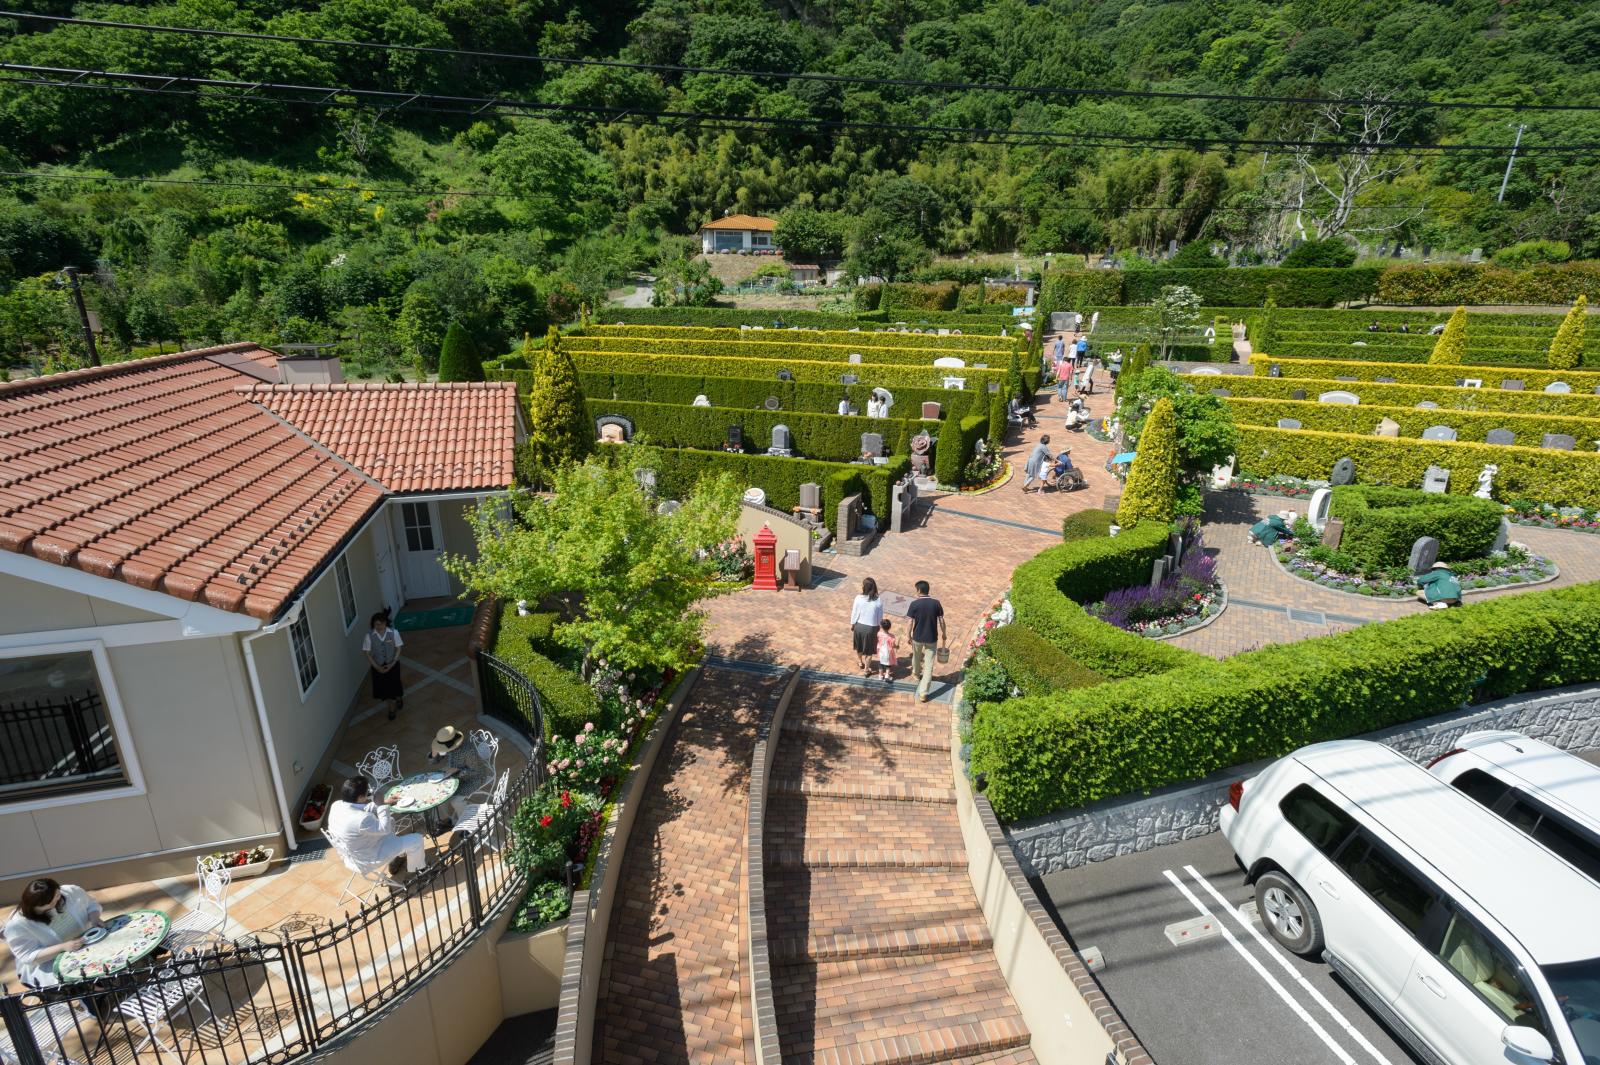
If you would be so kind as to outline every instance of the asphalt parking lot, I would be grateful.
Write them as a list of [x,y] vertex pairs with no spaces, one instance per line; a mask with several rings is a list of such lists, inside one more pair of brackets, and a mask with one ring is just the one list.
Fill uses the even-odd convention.
[[1324,963],[1303,960],[1283,950],[1256,920],[1242,921],[1236,909],[1254,898],[1224,836],[1215,834],[1046,876],[1042,883],[1077,948],[1099,947],[1107,963],[1098,978],[1126,1021],[1160,1065],[1411,1065],[1416,1060],[1364,1007]]

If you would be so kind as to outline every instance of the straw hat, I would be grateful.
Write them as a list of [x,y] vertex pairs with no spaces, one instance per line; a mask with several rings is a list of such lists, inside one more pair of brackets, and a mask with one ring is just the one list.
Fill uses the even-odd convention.
[[459,748],[465,740],[465,735],[454,727],[447,725],[440,729],[436,734],[431,746],[431,751],[434,756],[443,756]]

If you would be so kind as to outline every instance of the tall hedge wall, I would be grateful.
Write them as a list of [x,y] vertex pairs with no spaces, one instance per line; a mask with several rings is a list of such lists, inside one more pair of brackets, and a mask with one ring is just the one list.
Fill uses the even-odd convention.
[[719,450],[726,439],[730,425],[741,425],[746,449],[760,453],[770,444],[772,427],[781,424],[790,428],[794,448],[801,457],[838,462],[851,462],[861,456],[860,436],[873,431],[882,435],[886,449],[893,449],[901,437],[922,427],[919,419],[911,429],[905,420],[842,416],[836,414],[707,408],[683,405],[587,398],[586,407],[591,421],[605,415],[619,415],[632,421],[635,433],[651,445]]
[[1175,669],[1198,657],[1194,652],[1125,632],[1088,615],[1081,606],[1100,600],[1108,591],[1148,582],[1153,562],[1166,552],[1169,530],[1164,523],[1148,522],[1115,536],[1080,539],[1050,548],[1015,569],[1010,598],[1018,620],[1073,659],[1108,679],[1135,676]]
[[1009,350],[932,349],[897,346],[874,347],[868,334],[851,343],[823,343],[793,338],[805,335],[784,332],[767,339],[700,340],[642,336],[570,336],[564,342],[565,348],[575,356],[581,352],[656,354],[822,361],[848,363],[851,354],[859,354],[862,364],[929,366],[938,358],[958,358],[969,365],[984,363],[992,366],[1009,358]]
[[1398,383],[1454,386],[1461,379],[1481,379],[1486,387],[1498,387],[1502,379],[1513,378],[1522,380],[1526,389],[1542,389],[1549,384],[1559,381],[1567,383],[1576,392],[1595,393],[1600,386],[1600,372],[1567,370],[1556,371],[1517,367],[1513,372],[1499,366],[1481,366],[1465,363],[1454,365],[1420,365],[1407,363],[1347,362],[1332,360],[1275,358],[1270,355],[1252,355],[1250,360],[1254,374],[1269,375],[1272,365],[1279,365],[1281,376],[1289,378],[1324,378],[1351,377],[1363,382],[1382,376],[1394,377]]
[[[1362,361],[1390,363],[1427,363],[1432,347],[1397,346],[1377,341],[1364,345],[1334,342],[1300,342],[1281,340],[1262,354],[1283,358]],[[1539,348],[1489,347],[1473,343],[1469,333],[1466,358],[1474,365],[1502,368],[1544,368],[1547,364],[1545,346]],[[1600,348],[1592,351],[1585,349],[1580,365],[1592,367],[1600,366]]]
[[1291,268],[1262,267],[1213,269],[1208,268],[1139,270],[1124,273],[1124,303],[1151,303],[1167,285],[1185,285],[1197,293],[1205,304],[1225,307],[1262,305],[1270,294],[1280,306],[1303,307],[1326,307],[1336,303],[1366,299],[1377,290],[1383,267],[1315,268]]
[[1455,709],[1468,702],[1600,679],[1600,583],[1498,598],[1449,611],[1430,611],[1317,639],[1274,645],[1219,661],[1193,656],[1181,669],[1090,688],[979,706],[973,728],[971,770],[987,776],[989,797],[1001,819],[1013,821],[1120,795],[1145,793],[1239,764],[1282,755],[1308,743],[1345,737]]
[[[580,385],[586,397],[689,405],[698,395],[705,395],[715,409],[751,410],[764,407],[767,398],[778,398],[781,410],[836,414],[840,398],[847,396],[858,410],[865,411],[874,386],[862,383],[851,386],[758,379],[709,376],[615,374],[607,372],[580,374]],[[970,394],[939,388],[894,388],[892,414],[896,418],[919,419],[924,401],[960,404]]]
[[1465,411],[1370,405],[1351,406],[1319,403],[1313,400],[1300,401],[1244,398],[1237,396],[1224,399],[1238,423],[1275,427],[1279,419],[1290,418],[1300,421],[1303,429],[1350,433],[1374,433],[1379,421],[1386,417],[1400,425],[1400,438],[1420,438],[1424,430],[1440,424],[1456,430],[1459,441],[1484,442],[1488,431],[1504,428],[1516,434],[1519,443],[1537,448],[1546,432],[1575,436],[1579,450],[1592,451],[1600,440],[1600,418],[1577,418],[1547,415]]
[[1497,536],[1504,513],[1502,505],[1469,496],[1431,494],[1416,489],[1373,485],[1350,485],[1333,487],[1330,514],[1345,523],[1339,549],[1370,567],[1394,567],[1407,565],[1414,543],[1422,536],[1433,536],[1439,541],[1439,560],[1449,562],[1478,558],[1488,555]]
[[696,340],[757,340],[811,342],[829,344],[866,344],[877,347],[934,348],[961,348],[973,350],[1009,352],[1017,342],[1017,337],[967,333],[944,335],[925,332],[914,333],[888,329],[880,325],[858,331],[831,329],[740,330],[735,328],[684,326],[636,326],[594,325],[572,335],[607,337],[651,336],[663,339]]
[[1489,265],[1448,264],[1390,267],[1383,272],[1375,291],[1376,303],[1439,305],[1446,304],[1568,304],[1581,293],[1592,301],[1600,297],[1600,262],[1581,261],[1513,270]]
[[1349,456],[1355,461],[1358,482],[1419,487],[1429,464],[1452,470],[1449,492],[1470,495],[1481,467],[1493,463],[1500,468],[1493,482],[1497,499],[1529,498],[1559,506],[1600,507],[1600,454],[1528,447],[1383,438],[1366,435],[1239,425],[1238,469],[1256,476],[1289,475],[1306,478],[1326,478],[1338,458]]
[[[795,381],[839,386],[844,373],[856,374],[863,384],[897,390],[905,387],[931,389],[940,388],[947,371],[939,368],[865,363],[846,365],[835,362],[794,359],[778,361],[773,359],[677,355],[657,355],[587,352],[571,353],[579,373],[611,373],[619,377],[649,375],[726,377],[778,381],[777,372],[787,369]],[[990,381],[1004,382],[1005,366],[982,369],[967,367],[952,375],[964,378],[968,389],[983,387]],[[490,380],[516,380],[532,371],[520,370],[489,371]],[[1033,369],[1033,380],[1037,382],[1037,368]]]
[[[1500,388],[1498,380],[1485,380],[1485,387],[1476,389],[1444,385],[1428,385],[1364,382],[1360,383],[1361,406],[1411,407],[1429,400],[1447,409],[1524,414],[1545,414],[1576,418],[1600,418],[1600,396],[1587,392],[1561,394],[1538,391],[1508,391]],[[1198,390],[1207,391],[1222,380],[1235,398],[1289,399],[1296,390],[1304,391],[1309,398],[1327,391],[1349,388],[1350,383],[1327,378],[1232,376],[1225,377],[1185,374],[1183,380]]]

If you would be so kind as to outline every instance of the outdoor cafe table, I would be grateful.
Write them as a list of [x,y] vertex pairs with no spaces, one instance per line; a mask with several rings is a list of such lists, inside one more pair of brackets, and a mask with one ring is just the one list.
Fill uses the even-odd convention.
[[385,789],[384,798],[398,794],[399,800],[392,806],[395,812],[405,814],[422,814],[430,836],[439,832],[436,810],[451,799],[460,788],[460,779],[455,776],[447,776],[444,770],[433,770],[412,775]]
[[57,976],[65,983],[92,979],[116,973],[146,958],[160,946],[169,931],[169,918],[158,910],[140,909],[114,917],[106,922],[107,934],[96,942],[57,955],[54,965]]

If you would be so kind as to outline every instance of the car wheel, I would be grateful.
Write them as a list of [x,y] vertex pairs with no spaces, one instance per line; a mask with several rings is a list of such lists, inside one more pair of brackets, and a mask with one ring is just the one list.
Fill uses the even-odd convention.
[[1299,885],[1281,872],[1271,871],[1260,876],[1254,886],[1261,920],[1273,937],[1286,948],[1297,955],[1312,956],[1319,954],[1323,945],[1322,927],[1316,909]]

